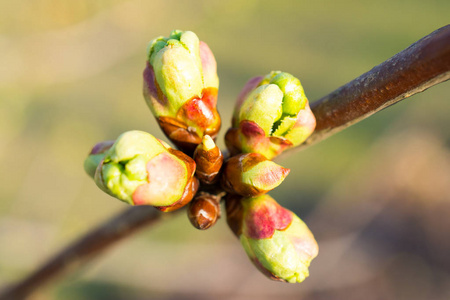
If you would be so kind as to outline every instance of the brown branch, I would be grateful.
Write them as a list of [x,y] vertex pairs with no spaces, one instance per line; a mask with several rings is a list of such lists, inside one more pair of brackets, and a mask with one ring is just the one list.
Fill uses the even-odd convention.
[[433,32],[381,64],[312,104],[311,108],[317,120],[317,125],[315,131],[302,145],[284,153],[288,155],[323,140],[387,107],[415,94],[423,91],[450,78],[450,24]]
[[61,274],[75,269],[96,256],[104,250],[140,229],[146,226],[154,225],[161,220],[166,219],[166,216],[173,216],[173,213],[169,214],[165,214],[160,212],[153,207],[137,206],[128,209],[88,233],[80,239],[63,250],[58,254],[47,262],[37,270],[28,276],[22,281],[6,290],[0,296],[0,300],[17,300],[25,298],[39,287]]
[[[317,126],[315,132],[300,148],[308,146],[324,139],[340,131],[397,102],[450,78],[450,26],[445,26],[420,40],[388,60],[316,102],[311,106],[317,120]],[[0,300],[10,300],[23,299],[37,288],[63,272],[74,269],[100,253],[112,245],[143,227],[155,224],[161,219],[162,214],[150,207],[133,207],[107,222],[69,246],[52,259],[26,278],[0,295]],[[169,216],[174,214],[164,214]]]

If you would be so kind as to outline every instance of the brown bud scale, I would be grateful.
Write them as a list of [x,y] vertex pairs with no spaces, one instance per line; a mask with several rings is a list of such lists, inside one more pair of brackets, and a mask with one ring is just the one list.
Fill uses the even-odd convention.
[[196,147],[201,141],[201,139],[196,133],[189,130],[186,124],[175,119],[170,117],[159,117],[158,122],[161,128],[165,134],[179,149],[184,151],[187,153],[193,153]]
[[196,171],[196,175],[203,183],[210,184],[214,183],[216,180],[223,163],[223,156],[219,148],[216,145],[214,148],[208,151],[198,146],[194,154],[194,159],[197,165]]
[[201,230],[205,230],[213,226],[220,217],[220,206],[217,197],[205,193],[197,196],[194,200],[190,202],[188,209],[188,217],[190,221],[194,227]]
[[225,198],[226,207],[227,221],[228,225],[235,235],[239,238],[242,232],[243,212],[243,208],[241,202],[243,198],[242,196],[231,194],[227,194]]

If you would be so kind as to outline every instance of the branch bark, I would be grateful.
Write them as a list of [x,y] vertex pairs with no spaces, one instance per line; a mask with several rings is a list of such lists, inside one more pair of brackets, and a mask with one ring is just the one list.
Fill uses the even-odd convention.
[[24,299],[40,286],[61,274],[77,268],[102,252],[114,244],[136,232],[140,229],[146,226],[156,225],[159,221],[167,218],[173,216],[175,212],[168,214],[164,214],[152,207],[146,206],[136,206],[127,209],[98,227],[70,245],[55,256],[22,281],[3,292],[0,296],[0,300],[15,300]]
[[[450,78],[450,24],[437,30],[413,44],[409,47],[366,73],[312,104],[312,108],[317,120],[317,126],[315,131],[305,143],[293,150],[286,152],[290,154],[318,142],[350,126],[389,106]],[[161,215],[170,216],[175,213],[163,214],[151,207],[132,207],[87,234],[52,258],[37,270],[28,276],[24,280],[4,291],[0,296],[0,300],[9,300],[24,299],[36,289],[62,273],[73,269],[93,258],[117,242],[146,226],[155,225],[162,219]]]
[[323,140],[387,107],[413,95],[423,91],[450,78],[450,24],[433,32],[369,71],[312,104],[311,108],[316,118],[317,124],[315,131],[303,144],[291,150],[287,151],[280,156],[289,155],[311,145]]

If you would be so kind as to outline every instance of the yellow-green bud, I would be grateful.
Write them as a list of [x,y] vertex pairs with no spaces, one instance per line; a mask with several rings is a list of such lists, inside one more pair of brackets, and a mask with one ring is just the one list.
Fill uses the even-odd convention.
[[300,81],[289,73],[277,71],[264,76],[252,78],[246,85],[237,100],[232,122],[234,126],[226,133],[226,143],[232,155],[242,152],[246,153],[257,152],[271,159],[286,149],[300,144],[311,134],[315,126],[315,119],[310,109]]
[[230,227],[239,238],[249,258],[260,271],[271,279],[290,283],[301,282],[310,275],[308,268],[311,262],[318,254],[318,246],[311,232],[303,221],[292,212],[282,207],[272,198],[268,194],[256,197],[240,199],[231,197],[227,197],[227,220]]
[[[96,184],[104,191],[112,196],[132,205],[151,205],[163,210],[178,204],[182,201],[186,205],[192,198],[196,191],[192,191],[193,177],[195,170],[195,161],[179,151],[170,148],[166,148],[165,144],[148,133],[140,131],[130,131],[122,134],[108,150],[104,152],[102,160],[98,162],[94,177]],[[87,161],[93,162],[92,158],[88,157]]]
[[209,135],[214,138],[220,128],[220,117],[216,109],[217,96],[219,83],[216,68],[216,62],[212,53],[206,43],[200,41],[194,32],[174,30],[169,37],[160,37],[151,41],[148,47],[148,59],[146,68],[144,72],[144,96],[148,105],[165,133],[179,148],[192,152],[205,134]]

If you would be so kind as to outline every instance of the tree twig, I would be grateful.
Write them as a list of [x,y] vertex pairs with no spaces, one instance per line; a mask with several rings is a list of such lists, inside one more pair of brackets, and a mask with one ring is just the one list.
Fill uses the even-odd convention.
[[450,78],[450,24],[433,32],[369,71],[312,104],[311,108],[316,118],[317,124],[315,131],[302,145],[285,152],[280,156],[289,155],[311,145],[323,140],[387,107],[415,94],[423,91]]
[[[316,102],[311,105],[317,120],[317,126],[315,131],[312,135],[299,149],[303,148],[318,142],[350,126],[389,106],[450,78],[450,24],[425,37],[383,63]],[[150,207],[132,207],[87,234],[52,258],[37,270],[28,276],[22,281],[6,290],[0,296],[0,300],[12,300],[23,299],[36,289],[63,272],[71,270],[93,258],[104,250],[143,227],[153,225],[160,221],[162,215],[169,216],[174,214],[163,214]],[[286,153],[294,153],[297,148]]]
[[62,273],[74,270],[78,267],[96,256],[109,247],[146,226],[154,225],[167,217],[173,216],[175,212],[168,214],[164,214],[152,207],[144,206],[136,206],[128,209],[109,220],[70,245],[59,253],[22,281],[6,290],[0,296],[0,300],[16,300],[25,298],[40,286],[44,284]]

